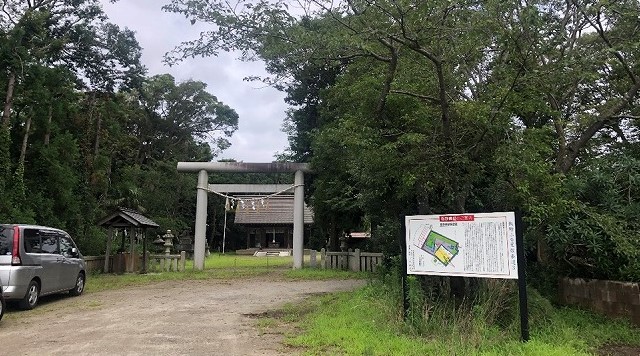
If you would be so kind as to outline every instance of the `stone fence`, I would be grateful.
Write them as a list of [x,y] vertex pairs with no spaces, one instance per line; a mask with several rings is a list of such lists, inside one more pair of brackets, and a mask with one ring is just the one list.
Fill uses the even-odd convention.
[[559,282],[559,292],[560,302],[566,305],[573,305],[612,317],[629,319],[635,324],[640,326],[640,283],[610,281],[602,280],[593,280],[561,278]]
[[181,251],[181,253],[177,255],[164,255],[166,254],[150,255],[149,257],[148,270],[152,272],[173,271],[185,271],[186,255],[186,251]]
[[[182,251],[181,254],[169,255],[160,254],[147,256],[147,271],[151,272],[160,271],[185,271],[186,255],[185,251]],[[139,272],[142,268],[142,255],[137,252],[132,260],[129,253],[120,253],[118,254],[109,256],[109,269],[112,273],[121,274],[127,272]],[[103,273],[105,256],[84,256],[87,273]]]
[[382,263],[383,255],[382,253],[361,252],[358,248],[353,251],[350,249],[346,252],[329,252],[322,248],[320,252],[321,256],[321,268],[330,269],[338,269],[349,270],[358,272],[363,271],[374,271],[376,267]]

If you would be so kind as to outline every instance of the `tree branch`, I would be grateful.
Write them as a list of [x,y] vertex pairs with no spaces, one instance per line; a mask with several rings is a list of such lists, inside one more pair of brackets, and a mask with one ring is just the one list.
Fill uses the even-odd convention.
[[611,125],[612,130],[614,131],[621,140],[623,143],[628,144],[629,142],[626,137],[626,136],[618,124],[613,124],[615,125]]
[[8,0],[4,0],[2,3],[1,11],[6,14],[7,17],[10,22],[15,26],[17,26],[17,23],[9,13],[6,9],[7,1]]
[[634,115],[628,115],[625,114],[621,115],[615,115],[611,117],[614,119],[640,119],[640,116]]
[[382,92],[381,92],[380,96],[376,110],[376,115],[380,121],[381,120],[383,111],[385,107],[387,97],[390,91],[391,85],[395,77],[397,67],[398,59],[398,49],[392,46],[387,41],[381,40],[386,46],[387,44],[390,51],[391,59],[388,66],[388,70],[385,79]]
[[595,29],[599,36],[611,51],[623,67],[624,70],[634,85],[638,85],[638,79],[624,58],[619,51],[615,49],[605,34],[605,32],[600,19],[600,12],[599,10],[595,20],[592,20],[586,13],[583,7],[579,6],[576,0],[572,0],[573,3],[579,10],[592,27]]
[[608,123],[612,121],[620,118],[619,112],[632,102],[640,89],[640,84],[637,83],[631,87],[619,102],[604,113],[600,115],[598,119],[587,127],[577,140],[574,141],[567,145],[567,152],[565,157],[558,157],[558,161],[556,165],[556,170],[560,173],[567,173],[573,166],[580,152],[586,145],[591,138]]
[[433,104],[439,104],[439,99],[438,99],[434,97],[410,92],[401,90],[390,90],[390,93],[400,94],[409,96],[417,98],[423,100],[427,101]]

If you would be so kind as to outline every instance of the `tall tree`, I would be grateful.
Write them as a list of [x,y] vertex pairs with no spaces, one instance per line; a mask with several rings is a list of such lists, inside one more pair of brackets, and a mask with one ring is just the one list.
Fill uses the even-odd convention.
[[138,161],[142,162],[148,159],[161,160],[180,158],[188,159],[189,151],[193,145],[204,145],[211,148],[212,156],[217,155],[220,151],[229,147],[228,139],[238,127],[238,116],[236,112],[206,91],[206,83],[191,80],[177,84],[174,78],[168,74],[154,76],[148,79],[139,92],[140,112],[139,121],[133,123],[132,131],[137,133],[138,139]]

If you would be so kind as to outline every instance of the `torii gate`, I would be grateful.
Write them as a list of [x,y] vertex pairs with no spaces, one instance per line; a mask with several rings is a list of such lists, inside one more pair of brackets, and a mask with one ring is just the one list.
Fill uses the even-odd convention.
[[197,194],[195,228],[194,233],[195,237],[194,248],[194,268],[198,270],[204,270],[205,244],[207,209],[208,173],[222,172],[233,173],[271,173],[294,172],[294,204],[293,253],[293,269],[302,268],[303,262],[304,203],[304,173],[310,172],[309,164],[303,163],[292,163],[284,162],[262,163],[224,162],[178,162],[177,167],[178,172],[198,172]]

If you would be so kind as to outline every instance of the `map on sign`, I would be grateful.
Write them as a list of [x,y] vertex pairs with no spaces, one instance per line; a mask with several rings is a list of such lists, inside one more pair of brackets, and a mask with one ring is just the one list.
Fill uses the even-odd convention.
[[505,278],[517,278],[517,268],[515,234],[515,215],[511,212],[504,213],[458,214],[406,216],[407,270],[409,274],[421,274]]
[[459,244],[455,241],[427,227],[427,225],[423,225],[421,228],[415,241],[417,247],[433,256],[446,267],[458,253],[458,248]]

